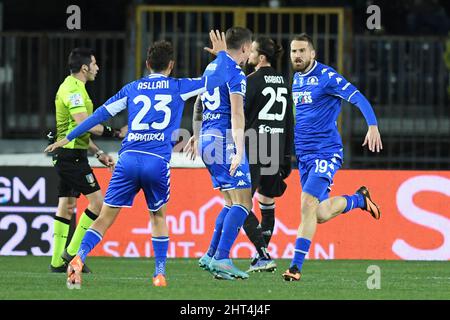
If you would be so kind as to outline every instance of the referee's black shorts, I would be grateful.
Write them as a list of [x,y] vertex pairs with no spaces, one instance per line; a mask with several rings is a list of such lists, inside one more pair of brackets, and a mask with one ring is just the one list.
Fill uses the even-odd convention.
[[284,182],[279,169],[274,175],[266,175],[260,174],[264,166],[260,164],[250,164],[250,170],[252,186],[252,196],[257,189],[258,193],[264,196],[272,198],[279,197],[283,195],[288,185]]
[[68,149],[60,148],[55,150],[53,156],[53,164],[59,177],[58,190],[58,197],[78,197],[82,194],[87,195],[100,190],[99,184],[89,164],[87,156],[87,150],[81,149]]

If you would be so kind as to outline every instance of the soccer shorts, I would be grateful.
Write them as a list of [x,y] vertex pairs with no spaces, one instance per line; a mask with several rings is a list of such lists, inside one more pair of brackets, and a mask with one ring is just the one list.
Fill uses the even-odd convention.
[[236,151],[235,145],[231,139],[226,139],[221,137],[209,135],[205,135],[200,137],[199,142],[199,150],[203,160],[210,174],[214,189],[218,189],[225,191],[235,189],[242,189],[251,188],[251,179],[248,161],[246,156],[244,153],[242,160],[235,173],[232,177],[229,172],[231,164],[231,160]]
[[100,190],[99,184],[89,164],[87,156],[87,150],[81,149],[67,149],[62,148],[55,150],[52,159],[53,159],[53,164],[57,172],[59,178],[58,189],[58,197],[79,197],[81,193],[87,195]]
[[307,154],[301,156],[297,155],[298,164],[302,189],[302,191],[307,193],[317,198],[321,202],[329,197],[329,193],[333,184],[333,178],[338,169],[342,166],[343,158],[343,153],[319,153],[317,154]]
[[287,186],[279,170],[273,175],[265,175],[261,174],[261,170],[265,167],[260,164],[250,164],[250,168],[252,187],[252,195],[258,189],[258,193],[264,196],[273,198],[282,196],[286,190]]
[[111,207],[131,207],[135,196],[142,189],[144,193],[149,211],[156,211],[166,203],[168,202],[170,195],[170,165],[166,160],[158,156],[139,152],[128,151],[121,154],[117,163],[105,196],[104,203]]

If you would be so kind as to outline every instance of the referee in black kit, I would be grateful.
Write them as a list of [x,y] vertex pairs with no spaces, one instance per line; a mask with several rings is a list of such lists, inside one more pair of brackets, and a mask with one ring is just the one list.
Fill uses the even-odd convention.
[[[274,229],[275,217],[275,202],[274,198],[282,196],[287,186],[284,181],[289,175],[291,171],[291,155],[293,147],[293,111],[291,93],[288,83],[271,65],[283,54],[283,48],[268,37],[258,37],[252,44],[251,53],[249,57],[248,64],[255,67],[255,71],[247,77],[247,87],[245,101],[246,136],[251,138],[246,140],[246,153],[249,158],[252,186],[252,195],[258,189],[258,198],[262,219],[260,224],[254,213],[251,211],[244,224],[244,231],[255,246],[257,254],[252,261],[248,272],[265,271],[274,271],[277,266],[266,251]],[[257,137],[257,145],[251,137]]]

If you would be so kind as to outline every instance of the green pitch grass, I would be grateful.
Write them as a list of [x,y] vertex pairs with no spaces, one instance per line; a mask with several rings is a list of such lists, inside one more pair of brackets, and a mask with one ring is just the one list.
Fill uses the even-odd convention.
[[[326,260],[307,260],[303,268],[303,279],[299,282],[285,282],[280,275],[289,264],[289,260],[277,260],[278,270],[274,273],[261,273],[251,274],[249,280],[222,281],[213,279],[211,275],[197,267],[197,259],[169,259],[167,270],[168,274],[167,278],[169,286],[165,288],[156,288],[151,286],[151,278],[154,268],[154,259],[133,259],[88,257],[88,265],[95,272],[84,276],[81,290],[68,290],[65,285],[65,274],[53,274],[48,271],[49,257],[28,257],[0,257],[0,300],[9,299],[119,299],[142,299],[233,300],[243,299],[258,300],[266,299],[275,300],[344,299],[450,299],[450,262],[372,261]],[[381,289],[367,289],[367,280],[369,276],[366,269],[371,265],[377,265],[381,271]],[[249,259],[235,260],[235,264],[242,269],[247,270]]]

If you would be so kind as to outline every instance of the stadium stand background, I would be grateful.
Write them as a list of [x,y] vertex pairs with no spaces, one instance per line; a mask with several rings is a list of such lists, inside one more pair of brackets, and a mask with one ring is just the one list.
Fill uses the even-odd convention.
[[[97,81],[86,86],[94,103],[97,107],[127,82],[135,79],[136,21],[135,9],[137,5],[196,5],[206,7],[218,6],[275,8],[298,7],[343,7],[345,11],[344,55],[343,74],[365,94],[373,105],[379,119],[384,148],[380,155],[368,157],[368,151],[361,148],[366,128],[363,117],[355,107],[343,105],[341,130],[346,150],[345,168],[414,169],[450,169],[450,145],[449,70],[450,66],[449,49],[450,3],[446,1],[376,1],[381,10],[381,29],[371,31],[366,28],[367,8],[373,1],[311,1],[276,0],[268,1],[124,1],[41,1],[38,6],[24,0],[0,1],[0,164],[3,155],[13,159],[15,154],[40,153],[46,144],[44,137],[45,129],[54,127],[54,96],[58,85],[67,74],[66,59],[72,47],[85,45],[93,47],[101,69]],[[67,31],[66,26],[66,7],[72,4],[80,5],[82,26],[81,31]],[[188,101],[181,126],[191,130],[192,101]],[[120,142],[99,141],[104,151],[118,151]],[[179,76],[197,76],[197,70],[193,67],[177,72]],[[110,124],[122,126],[126,118],[124,113]],[[208,58],[204,53],[201,64],[206,65]],[[290,59],[287,51],[282,59]],[[319,50],[319,60],[323,58]]]

